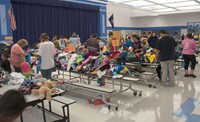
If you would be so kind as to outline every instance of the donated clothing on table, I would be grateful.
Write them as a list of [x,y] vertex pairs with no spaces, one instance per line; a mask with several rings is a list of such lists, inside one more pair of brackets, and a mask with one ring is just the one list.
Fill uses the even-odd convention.
[[11,49],[10,59],[10,63],[15,67],[20,67],[21,62],[20,61],[20,55],[21,55],[25,54],[23,50],[18,44],[14,44],[12,48]]
[[161,38],[158,42],[156,48],[157,49],[160,51],[159,56],[159,60],[162,61],[175,60],[175,48],[177,45],[174,39],[174,38],[167,36],[165,36]]
[[196,43],[196,42],[191,39],[186,39],[182,42],[181,46],[183,50],[182,49],[182,54],[189,55],[194,55],[195,53],[195,49],[197,48]]
[[41,63],[41,69],[42,69],[44,70],[53,68],[55,66],[54,61],[54,55],[56,54],[56,50],[54,44],[52,42],[48,41],[49,42],[44,42],[40,44],[40,47],[38,53],[41,57],[42,62]]
[[76,48],[78,45],[78,39],[76,38],[70,38],[69,41],[73,44],[74,44]]

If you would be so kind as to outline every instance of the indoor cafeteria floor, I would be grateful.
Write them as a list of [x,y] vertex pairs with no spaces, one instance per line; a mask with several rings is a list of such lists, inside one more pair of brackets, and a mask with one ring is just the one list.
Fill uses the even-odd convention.
[[[119,110],[116,112],[114,108],[109,111],[105,105],[96,106],[92,105],[87,102],[88,97],[75,93],[67,92],[64,96],[74,99],[78,102],[70,106],[70,114],[71,122],[200,122],[200,69],[199,63],[196,68],[195,74],[197,75],[197,78],[187,78],[183,77],[184,75],[184,70],[182,69],[179,70],[176,77],[176,81],[177,85],[174,87],[163,87],[159,85],[156,89],[152,88],[142,85],[135,85],[135,89],[143,89],[143,96],[141,97],[137,96],[133,96],[132,91],[127,91],[122,94],[116,96],[111,99],[111,101],[119,104]],[[23,113],[25,122],[42,122],[42,112],[36,108],[29,107]],[[48,114],[47,115],[47,121],[50,122],[56,118]],[[62,114],[62,110],[56,110],[59,108],[55,103],[53,106],[58,113]],[[19,118],[18,120],[15,122],[19,122]]]

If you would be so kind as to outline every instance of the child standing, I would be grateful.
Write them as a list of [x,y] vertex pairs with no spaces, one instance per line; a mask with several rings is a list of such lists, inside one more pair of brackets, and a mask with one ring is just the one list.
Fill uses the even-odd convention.
[[25,57],[21,57],[21,59],[22,63],[20,65],[21,71],[23,75],[27,78],[29,78],[31,70],[31,68],[28,62],[27,63]]

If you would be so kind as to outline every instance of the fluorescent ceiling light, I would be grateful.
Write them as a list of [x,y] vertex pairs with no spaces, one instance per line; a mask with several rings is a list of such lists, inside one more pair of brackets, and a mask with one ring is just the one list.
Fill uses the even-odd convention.
[[131,1],[129,0],[107,0],[110,2],[120,3],[128,1]]
[[141,6],[154,5],[153,3],[145,1],[133,1],[131,2],[126,2],[123,4],[130,5],[136,7]]
[[164,9],[167,8],[167,7],[159,5],[154,5],[156,6],[149,6],[141,7],[141,9],[150,10],[160,9]]
[[150,1],[161,4],[166,3],[173,3],[183,1],[189,1],[187,0],[150,0]]
[[182,7],[176,9],[183,10],[191,10],[200,9],[200,6],[190,6],[186,7]]
[[177,10],[170,8],[166,8],[168,9],[163,9],[155,10],[155,12],[166,12],[173,11],[177,11]]
[[189,1],[187,2],[181,2],[177,3],[165,4],[167,6],[171,7],[175,7],[186,6],[190,6],[192,9],[193,6],[191,5],[198,5],[198,3],[194,1]]

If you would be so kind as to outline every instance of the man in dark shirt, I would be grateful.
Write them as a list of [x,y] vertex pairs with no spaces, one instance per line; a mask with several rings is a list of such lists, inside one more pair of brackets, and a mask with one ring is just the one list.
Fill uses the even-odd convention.
[[[168,36],[165,30],[161,30],[160,33],[161,38],[158,42],[156,47],[157,51],[156,52],[157,60],[159,60],[161,64],[163,76],[162,80],[161,85],[166,86],[171,86],[171,87],[175,86],[174,72],[175,54],[175,48],[177,45],[174,39],[173,38]],[[167,79],[169,79],[169,81],[167,84]]]

